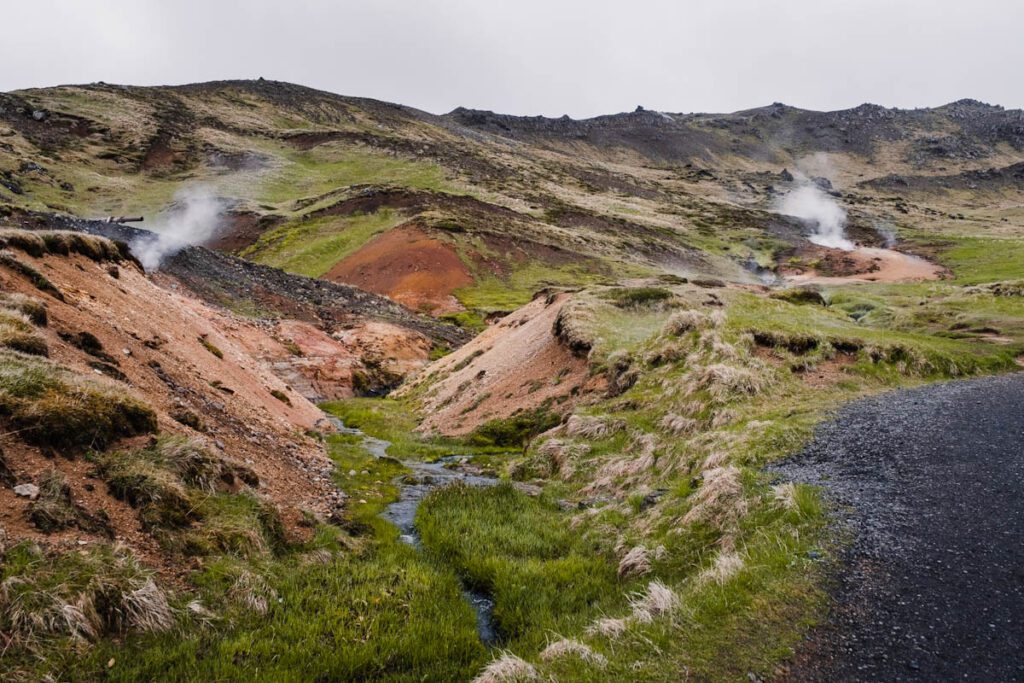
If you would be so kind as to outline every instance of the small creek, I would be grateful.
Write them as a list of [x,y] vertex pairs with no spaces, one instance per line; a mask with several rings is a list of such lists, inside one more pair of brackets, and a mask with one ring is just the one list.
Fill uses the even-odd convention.
[[[457,483],[473,486],[488,486],[496,484],[498,480],[492,477],[470,474],[453,467],[469,457],[454,454],[432,462],[405,460],[399,461],[412,472],[398,476],[394,482],[399,486],[399,499],[386,507],[380,516],[400,529],[400,540],[421,551],[420,537],[415,526],[415,515],[420,504],[429,492],[438,488]],[[477,630],[481,641],[488,646],[497,642],[498,636],[493,621],[494,602],[487,595],[469,589],[463,585],[463,595],[476,614]],[[345,426],[341,419],[328,415],[328,419],[340,433],[354,435],[362,439],[362,446],[376,458],[391,458],[385,453],[391,442],[366,435],[360,430]]]

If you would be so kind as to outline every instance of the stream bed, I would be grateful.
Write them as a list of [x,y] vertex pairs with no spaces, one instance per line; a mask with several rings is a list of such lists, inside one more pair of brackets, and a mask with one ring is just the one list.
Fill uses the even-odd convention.
[[[418,506],[431,490],[458,483],[471,486],[490,486],[499,482],[496,478],[472,474],[458,470],[455,466],[469,457],[453,454],[432,462],[401,460],[402,465],[409,469],[410,473],[400,475],[395,481],[399,488],[399,498],[384,509],[380,516],[395,525],[400,532],[400,540],[422,552],[420,538],[415,526],[415,518]],[[476,614],[477,631],[482,642],[489,646],[497,643],[498,637],[493,621],[494,602],[487,595],[471,590],[463,584],[463,595]],[[346,426],[339,418],[328,415],[329,420],[339,433],[354,435],[362,439],[362,446],[376,458],[390,458],[386,452],[390,442],[367,435],[360,430]]]

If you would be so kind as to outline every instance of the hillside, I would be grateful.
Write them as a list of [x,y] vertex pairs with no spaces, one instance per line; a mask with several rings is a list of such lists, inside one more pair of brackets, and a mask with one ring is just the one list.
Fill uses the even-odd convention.
[[[729,114],[636,111],[587,119],[518,117],[462,108],[443,115],[261,79],[160,87],[95,84],[0,93],[0,377],[2,577],[0,624],[8,637],[0,667],[15,680],[177,679],[378,680],[742,680],[784,678],[807,633],[830,609],[828,587],[848,543],[831,502],[815,487],[781,481],[764,466],[799,451],[830,412],[853,399],[907,386],[1018,370],[1024,360],[1024,113],[967,99],[927,110],[869,106],[819,113],[778,104]],[[129,226],[106,217],[145,217]]]

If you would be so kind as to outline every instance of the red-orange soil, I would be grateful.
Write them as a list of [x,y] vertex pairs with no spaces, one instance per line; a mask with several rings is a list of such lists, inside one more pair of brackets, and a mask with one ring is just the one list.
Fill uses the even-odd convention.
[[332,267],[323,277],[328,280],[354,285],[365,290],[385,295],[413,310],[430,312],[435,315],[463,310],[451,292],[474,282],[471,274],[452,246],[428,234],[414,225],[404,225],[389,231],[377,237]]

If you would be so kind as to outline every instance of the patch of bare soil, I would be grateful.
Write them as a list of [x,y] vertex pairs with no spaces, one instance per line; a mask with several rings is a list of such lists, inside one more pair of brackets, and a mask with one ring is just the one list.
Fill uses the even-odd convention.
[[508,417],[520,410],[531,410],[547,403],[553,410],[568,409],[588,390],[588,373],[586,361],[572,353],[554,334],[554,320],[571,295],[560,294],[549,297],[540,297],[494,324],[458,351],[430,365],[426,371],[399,391],[400,396],[427,384],[423,406],[426,417],[421,426],[424,431],[452,435],[465,434],[492,419]]
[[246,211],[235,211],[227,214],[226,219],[226,224],[217,236],[206,245],[212,249],[233,253],[237,253],[243,249],[255,243],[263,233],[272,228],[280,222],[280,218],[276,216],[266,216]]
[[838,353],[835,358],[821,363],[801,373],[801,378],[806,385],[817,388],[831,386],[849,377],[846,369],[856,364],[857,358],[856,354]]
[[332,267],[323,277],[327,280],[355,285],[362,289],[387,296],[413,310],[428,311],[435,315],[464,310],[452,294],[454,290],[473,283],[472,275],[452,247],[413,225],[406,225],[391,230],[377,237]]
[[851,251],[845,251],[815,246],[801,251],[799,255],[802,262],[812,264],[808,266],[792,265],[782,267],[783,274],[787,281],[803,284],[834,284],[868,282],[913,282],[940,279],[945,273],[945,268],[920,257],[895,250],[872,247],[859,247]]

